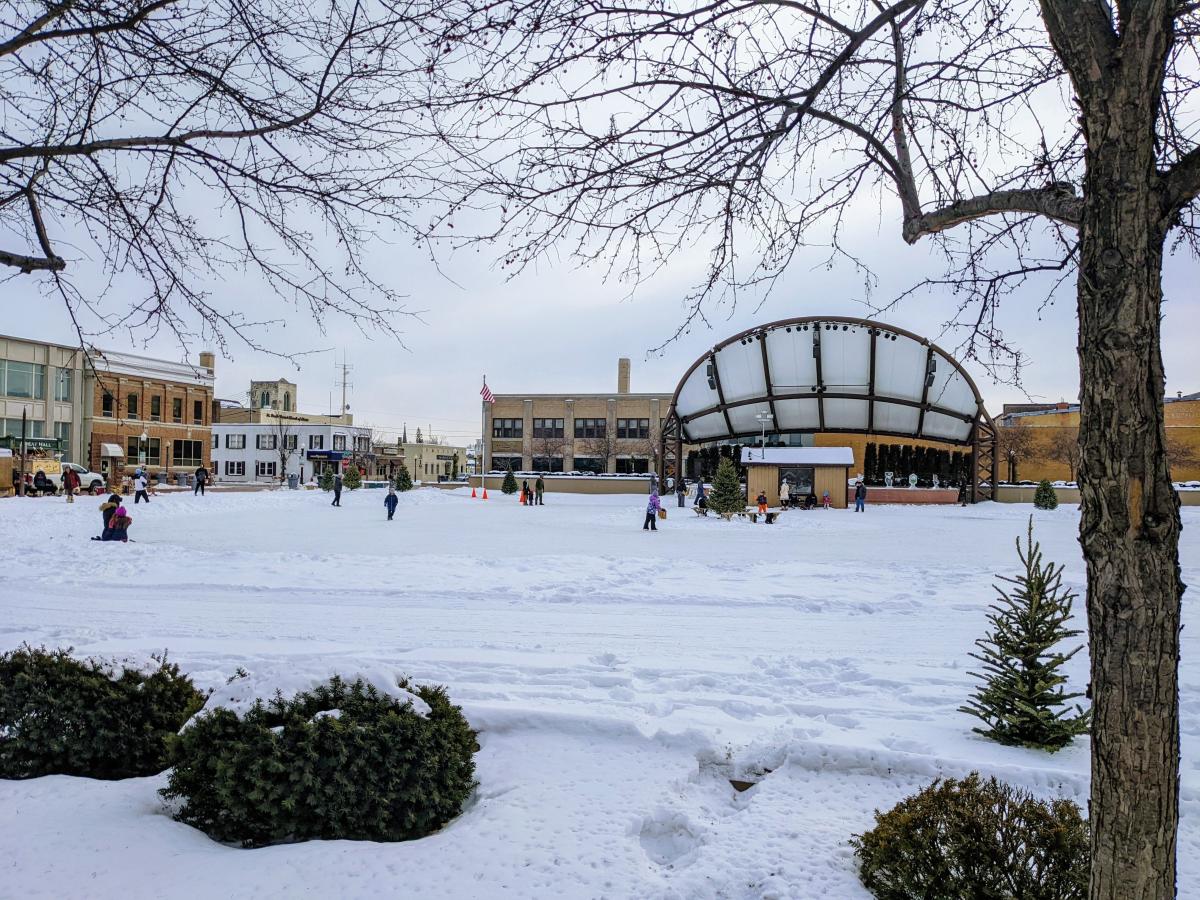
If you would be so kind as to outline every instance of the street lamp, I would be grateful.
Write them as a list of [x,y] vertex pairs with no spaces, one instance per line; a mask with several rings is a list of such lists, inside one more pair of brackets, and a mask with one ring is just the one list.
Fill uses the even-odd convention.
[[139,466],[144,469],[146,465],[146,460],[149,436],[147,432],[144,428],[139,438]]
[[765,430],[768,422],[773,420],[773,414],[766,411],[761,411],[756,414],[756,418],[760,423],[762,429],[761,446],[761,458],[765,461]]

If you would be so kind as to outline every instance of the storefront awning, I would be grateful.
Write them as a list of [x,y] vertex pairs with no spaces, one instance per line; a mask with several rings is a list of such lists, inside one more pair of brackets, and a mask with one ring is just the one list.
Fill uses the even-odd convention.
[[125,454],[121,445],[109,443],[101,443],[100,448],[100,455],[103,457],[124,457]]
[[307,458],[311,460],[318,460],[341,461],[345,456],[345,451],[319,450],[307,450]]

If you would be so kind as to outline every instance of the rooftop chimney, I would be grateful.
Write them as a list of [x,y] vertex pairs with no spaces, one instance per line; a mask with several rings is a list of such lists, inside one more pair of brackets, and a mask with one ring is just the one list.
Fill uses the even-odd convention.
[[215,367],[215,356],[213,352],[209,351],[202,351],[199,355],[199,363],[200,367],[208,370],[210,374],[213,374]]
[[621,357],[618,361],[618,377],[617,394],[630,394],[630,372],[631,366],[630,359]]

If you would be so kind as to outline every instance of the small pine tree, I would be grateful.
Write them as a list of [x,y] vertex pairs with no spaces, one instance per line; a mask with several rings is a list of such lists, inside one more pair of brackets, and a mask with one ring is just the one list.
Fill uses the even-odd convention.
[[511,465],[508,465],[502,484],[501,489],[504,494],[509,495],[516,493],[519,489],[518,484],[513,472]]
[[746,502],[736,469],[731,459],[723,456],[718,466],[712,488],[707,499],[708,508],[717,513],[727,517],[745,508]]
[[346,471],[343,481],[344,487],[351,491],[362,487],[362,477],[361,472],[357,465],[351,464]]
[[1033,501],[1036,508],[1049,510],[1057,508],[1058,502],[1056,493],[1051,483],[1047,480],[1043,479],[1038,485],[1035,492]]
[[982,720],[987,727],[973,730],[1000,743],[1055,751],[1067,745],[1077,735],[1088,733],[1091,713],[1077,705],[1068,710],[1066,702],[1082,694],[1064,692],[1065,677],[1059,671],[1083,646],[1064,653],[1051,651],[1060,641],[1077,636],[1082,632],[1065,627],[1075,595],[1061,584],[1063,567],[1043,563],[1040,545],[1032,541],[1032,520],[1030,516],[1025,549],[1016,541],[1018,554],[1026,572],[1016,578],[1001,578],[1017,587],[1010,595],[998,586],[999,601],[991,605],[988,617],[992,630],[976,644],[982,652],[970,655],[982,663],[983,673],[970,673],[985,682],[961,710]]
[[411,490],[413,486],[412,478],[404,463],[401,463],[399,471],[396,474],[393,481],[393,487],[398,492],[405,492]]
[[319,479],[319,486],[324,492],[332,491],[334,486],[334,475],[332,469],[325,467]]

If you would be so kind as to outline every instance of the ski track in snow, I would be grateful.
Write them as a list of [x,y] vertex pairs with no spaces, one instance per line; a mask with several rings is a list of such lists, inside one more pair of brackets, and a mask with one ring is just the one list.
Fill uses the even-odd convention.
[[[115,782],[59,777],[0,783],[0,898],[436,897],[463,898],[865,898],[847,839],[872,825],[872,810],[887,807],[940,775],[993,774],[1039,793],[1087,803],[1087,741],[1052,755],[995,745],[970,732],[974,720],[956,711],[972,688],[970,649],[983,630],[995,573],[1012,574],[1029,507],[889,507],[787,514],[774,526],[698,518],[671,505],[656,535],[641,532],[643,498],[548,495],[548,506],[528,510],[500,493],[484,504],[459,491],[418,490],[402,496],[396,522],[384,522],[381,491],[346,492],[341,510],[318,492],[167,494],[133,508],[135,544],[94,544],[98,500],[0,502],[0,532],[12,558],[29,561],[0,573],[0,650],[27,643],[74,647],[81,653],[142,655],[164,649],[204,688],[218,688],[241,665],[258,685],[294,687],[339,671],[391,672],[446,685],[480,733],[477,791],[462,816],[436,836],[408,843],[314,842],[249,851],[225,847],[170,819],[156,793],[166,776]],[[1183,629],[1181,721],[1183,745],[1179,897],[1200,899],[1200,646],[1193,627]],[[1076,509],[1036,513],[1036,532],[1047,558],[1067,565],[1065,582],[1083,593]],[[1181,552],[1185,583],[1200,580],[1200,510],[1186,508]],[[1073,689],[1086,686],[1087,660],[1082,652],[1068,665]],[[1185,595],[1184,623],[1195,622],[1195,589]],[[743,794],[732,789],[729,778],[757,782]]]

